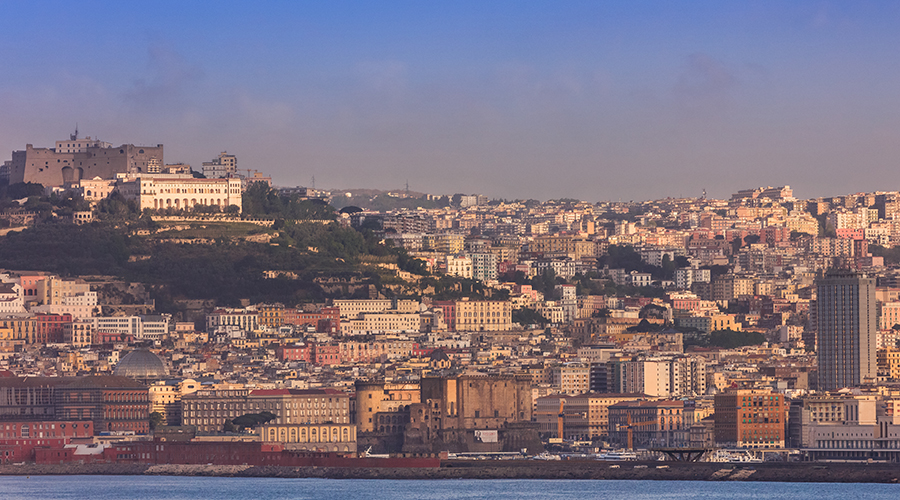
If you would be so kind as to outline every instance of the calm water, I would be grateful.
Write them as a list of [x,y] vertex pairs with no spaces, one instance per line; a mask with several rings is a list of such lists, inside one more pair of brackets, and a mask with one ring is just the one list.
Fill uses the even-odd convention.
[[900,498],[900,485],[856,484],[655,481],[525,480],[340,480],[318,479],[156,477],[150,476],[33,476],[27,477],[0,477],[0,497],[6,500],[23,500],[90,499],[94,500],[141,499],[191,500],[308,499],[338,500],[349,499],[393,500],[434,499],[579,499],[594,498],[623,500],[694,499],[766,499],[817,500],[862,498],[872,500]]

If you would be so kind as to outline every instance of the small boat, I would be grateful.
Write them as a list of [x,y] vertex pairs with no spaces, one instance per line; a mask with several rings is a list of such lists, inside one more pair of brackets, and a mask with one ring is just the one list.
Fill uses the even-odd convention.
[[763,459],[753,456],[749,451],[743,450],[718,450],[709,458],[708,462],[729,463],[763,463]]
[[608,451],[595,456],[597,460],[610,461],[633,461],[638,459],[637,455],[633,452],[630,452],[622,450],[617,450],[615,451]]

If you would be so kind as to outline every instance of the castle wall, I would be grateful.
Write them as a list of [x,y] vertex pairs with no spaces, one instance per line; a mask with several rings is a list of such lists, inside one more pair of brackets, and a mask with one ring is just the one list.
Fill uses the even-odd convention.
[[129,172],[146,173],[151,162],[163,165],[163,145],[153,147],[145,146],[124,145],[109,148],[91,147],[82,152],[58,152],[53,148],[35,148],[29,143],[24,151],[13,151],[9,173],[9,183],[29,182],[41,184],[45,186],[57,186],[79,182],[82,179],[91,179],[97,176],[106,179],[115,178],[116,174]]

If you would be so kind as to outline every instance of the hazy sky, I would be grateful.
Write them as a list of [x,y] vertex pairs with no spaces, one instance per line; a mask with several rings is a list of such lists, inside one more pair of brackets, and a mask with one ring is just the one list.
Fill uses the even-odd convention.
[[741,188],[790,184],[798,197],[826,196],[850,192],[900,189],[900,1],[801,2],[528,1],[212,2],[55,2],[0,0],[0,160],[29,143],[45,148],[68,136],[77,121],[81,133],[114,143],[164,144],[166,163],[187,162],[196,168],[225,149],[238,156],[239,166],[270,173],[278,186],[310,185],[313,175],[319,188],[400,188],[408,181],[411,190],[435,193],[481,193],[491,197],[543,199],[569,197],[591,200],[640,200],[680,195],[724,197]]

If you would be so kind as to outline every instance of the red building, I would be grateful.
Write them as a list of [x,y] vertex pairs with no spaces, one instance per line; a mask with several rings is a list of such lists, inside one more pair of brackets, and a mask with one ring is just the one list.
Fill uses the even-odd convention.
[[58,448],[70,443],[72,439],[79,438],[90,439],[93,435],[93,423],[89,421],[57,421],[8,421],[0,423],[0,463],[11,463],[36,460],[35,449],[40,448]]
[[65,325],[73,321],[71,314],[39,314],[33,317],[36,320],[35,343],[41,344],[52,343],[60,343],[64,341],[64,329]]
[[456,324],[455,322],[456,316],[455,312],[456,306],[456,301],[433,301],[433,307],[440,308],[442,309],[444,318],[448,331],[455,331]]
[[129,431],[139,434],[149,433],[150,400],[148,387],[132,379],[115,376],[103,377],[82,377],[67,385],[56,388],[56,415],[65,419],[78,420],[92,420],[96,432]]
[[308,345],[300,346],[296,345],[290,346],[282,346],[284,345],[276,347],[276,356],[278,360],[282,362],[289,361],[301,361],[309,363],[313,361],[314,351],[313,345]]
[[334,365],[341,364],[342,360],[340,345],[324,345],[320,344],[315,346],[314,353],[314,363],[317,365]]
[[316,326],[317,332],[339,334],[340,332],[340,312],[338,307],[326,307],[317,312],[308,312],[299,310],[295,308],[289,308],[284,310],[284,324],[299,326]]

